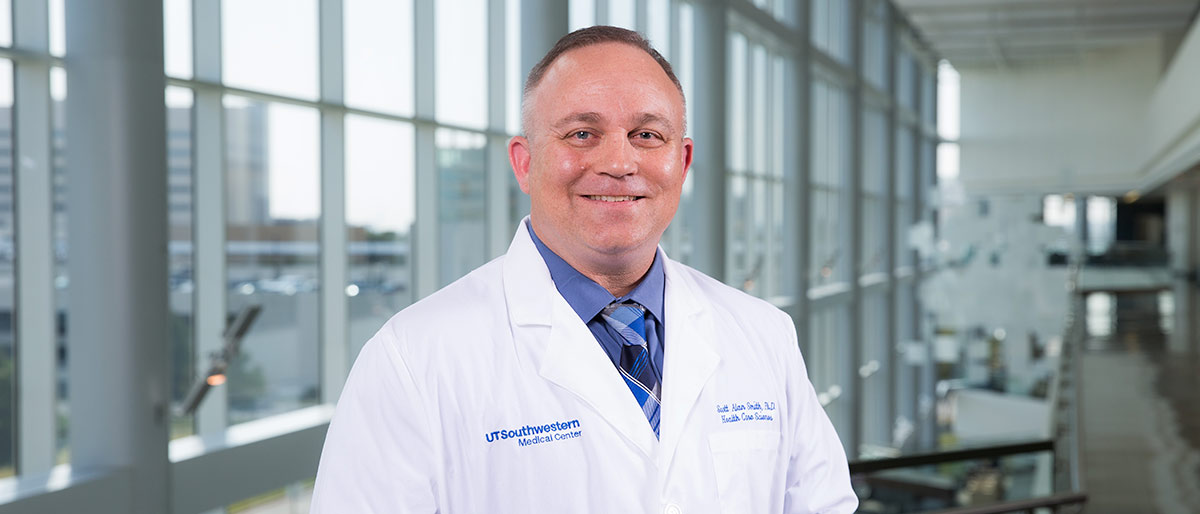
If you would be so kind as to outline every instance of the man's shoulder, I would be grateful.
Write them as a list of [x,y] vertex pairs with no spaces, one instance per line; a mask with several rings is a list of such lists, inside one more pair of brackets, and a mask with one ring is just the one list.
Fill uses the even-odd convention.
[[384,326],[382,330],[389,331],[401,341],[428,331],[443,333],[465,327],[480,326],[478,322],[500,310],[503,297],[501,276],[504,257],[501,256],[483,265],[448,285],[396,313]]
[[706,274],[687,265],[668,259],[668,274],[674,273],[684,280],[685,287],[694,287],[696,293],[705,299],[714,309],[739,315],[750,314],[786,318],[790,324],[790,318],[776,306],[765,300],[751,295],[740,289],[728,285]]

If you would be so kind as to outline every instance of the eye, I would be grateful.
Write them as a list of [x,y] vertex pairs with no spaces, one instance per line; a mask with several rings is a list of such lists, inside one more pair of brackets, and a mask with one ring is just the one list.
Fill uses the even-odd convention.
[[652,132],[646,131],[642,131],[635,134],[635,138],[645,140],[649,140],[656,139],[657,135]]
[[571,133],[570,137],[574,139],[582,141],[587,140],[592,138],[594,136],[590,132],[583,130],[579,130]]

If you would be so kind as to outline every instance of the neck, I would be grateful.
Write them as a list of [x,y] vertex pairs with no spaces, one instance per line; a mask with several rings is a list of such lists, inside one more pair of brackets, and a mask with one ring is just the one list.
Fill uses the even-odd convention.
[[657,245],[610,254],[602,253],[583,248],[578,252],[572,252],[541,231],[535,226],[534,231],[545,246],[581,274],[597,283],[615,297],[621,297],[630,293],[648,272],[653,264],[657,250]]

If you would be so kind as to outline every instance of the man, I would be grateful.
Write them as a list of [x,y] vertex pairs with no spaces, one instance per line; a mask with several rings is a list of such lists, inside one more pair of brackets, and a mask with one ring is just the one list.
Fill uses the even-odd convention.
[[852,512],[856,506],[842,448],[807,379],[790,318],[773,307],[666,258],[656,245],[676,210],[694,145],[685,135],[684,97],[669,64],[636,33],[612,27],[590,27],[565,36],[530,73],[524,93],[524,136],[511,139],[508,152],[518,183],[531,198],[531,214],[518,228],[507,254],[399,313],[364,347],[349,377],[327,436],[313,499],[314,513],[394,512],[466,513],[565,512],[629,513],[636,512]]

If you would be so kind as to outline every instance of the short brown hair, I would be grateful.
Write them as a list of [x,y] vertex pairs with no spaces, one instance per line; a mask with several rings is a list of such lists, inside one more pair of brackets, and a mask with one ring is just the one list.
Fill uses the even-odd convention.
[[683,91],[680,81],[674,73],[671,64],[638,32],[619,27],[601,25],[579,29],[562,37],[530,71],[524,85],[522,103],[522,132],[527,128],[529,98],[533,91],[540,83],[549,67],[563,54],[571,50],[611,42],[626,44],[644,51],[656,61],[683,97]]

